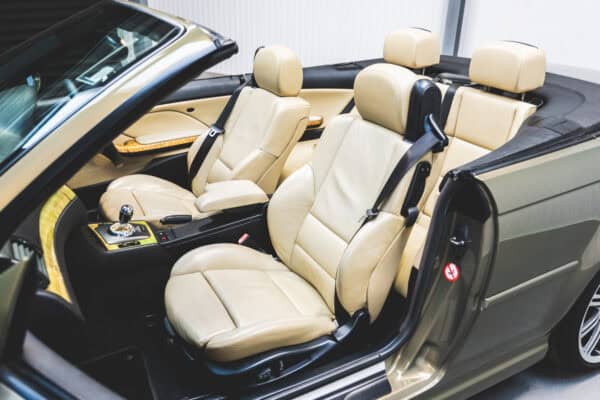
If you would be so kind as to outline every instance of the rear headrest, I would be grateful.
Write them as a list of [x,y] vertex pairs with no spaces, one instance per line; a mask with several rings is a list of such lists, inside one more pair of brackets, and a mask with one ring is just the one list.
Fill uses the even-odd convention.
[[299,59],[292,50],[284,46],[277,45],[260,49],[255,57],[253,71],[256,84],[261,88],[283,97],[292,97],[297,96],[302,86],[303,76],[302,66]]
[[469,77],[472,82],[514,93],[522,93],[530,91],[542,86],[545,80],[546,62],[544,52],[539,48],[526,44],[507,41],[498,41],[486,45],[475,50],[472,57],[469,70]]
[[439,63],[440,57],[440,44],[438,35],[425,29],[415,28],[409,28],[389,33],[386,35],[384,43],[384,60],[389,63],[395,64],[410,68],[425,68]]
[[408,69],[396,65],[386,64],[374,64],[359,72],[354,83],[354,96],[357,109],[363,119],[384,127],[403,135],[406,129],[411,92],[415,82],[419,79],[417,75]]

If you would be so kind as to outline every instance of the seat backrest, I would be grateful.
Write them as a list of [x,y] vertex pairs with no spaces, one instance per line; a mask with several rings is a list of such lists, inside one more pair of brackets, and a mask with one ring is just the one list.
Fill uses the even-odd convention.
[[362,117],[346,114],[335,117],[325,129],[311,161],[288,177],[275,192],[269,206],[267,218],[270,237],[277,254],[284,263],[316,288],[333,312],[336,293],[340,304],[350,315],[361,309],[367,309],[372,321],[378,316],[394,279],[395,271],[409,231],[400,212],[414,170],[404,177],[377,217],[359,229],[366,210],[372,206],[393,168],[411,145],[405,136],[409,111],[419,99],[410,100],[412,90],[419,77],[411,71],[395,65],[377,64],[366,68],[357,75],[354,86],[356,105]]
[[[284,163],[290,152],[305,130],[311,104],[298,97],[303,81],[302,67],[298,58],[291,50],[283,46],[272,46],[259,50],[254,60],[254,77],[257,87],[247,87],[243,89],[225,126],[225,134],[218,138],[192,182],[192,190],[197,196],[203,193],[206,183],[236,179],[246,179],[255,182],[267,193],[273,193]],[[201,136],[192,146],[188,154],[188,169],[204,138]]]
[[396,281],[396,289],[406,297],[410,275],[413,266],[418,267],[418,260],[425,241],[429,224],[439,193],[439,186],[443,178],[449,171],[483,156],[503,145],[515,136],[521,126],[537,109],[534,105],[509,96],[493,93],[489,88],[516,94],[522,94],[542,86],[545,78],[545,56],[543,51],[535,47],[521,43],[501,41],[489,44],[474,51],[469,68],[469,79],[484,88],[461,87],[456,90],[444,129],[450,140],[447,148],[434,161],[432,169],[429,189],[426,193],[427,200],[410,237],[403,255]]

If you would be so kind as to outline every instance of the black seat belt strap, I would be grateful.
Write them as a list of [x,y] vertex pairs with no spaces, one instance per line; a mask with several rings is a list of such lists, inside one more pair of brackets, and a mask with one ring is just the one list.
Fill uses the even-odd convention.
[[452,84],[448,88],[443,98],[440,113],[440,125],[441,129],[445,129],[446,122],[452,105],[455,94],[460,85]]
[[189,172],[189,179],[190,185],[208,155],[218,136],[224,133],[224,127],[232,111],[239,96],[244,88],[252,85],[253,79],[251,76],[250,78],[236,88],[228,100],[217,120],[209,129],[205,137],[205,138],[192,161]]
[[[402,179],[417,162],[430,151],[435,152],[442,151],[444,147],[448,144],[448,139],[437,124],[431,113],[425,119],[425,133],[411,146],[397,163],[384,185],[372,207],[366,211],[361,227],[368,222],[376,218],[385,202],[392,194]],[[411,226],[415,222],[418,215],[418,209],[414,206],[406,203],[402,208],[403,215],[406,219],[406,225]],[[426,173],[425,179],[429,173],[428,169],[422,171],[419,169],[416,173]],[[414,202],[413,198],[410,202]]]

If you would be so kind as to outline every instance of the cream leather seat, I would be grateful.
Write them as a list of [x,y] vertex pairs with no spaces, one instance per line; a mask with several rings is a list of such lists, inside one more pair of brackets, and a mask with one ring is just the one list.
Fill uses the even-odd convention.
[[[408,28],[392,32],[386,35],[383,54],[385,62],[416,70],[420,72],[429,67],[439,63],[440,55],[440,47],[438,35],[432,32],[419,28]],[[303,141],[298,143],[290,155],[283,168],[280,180],[283,181],[294,172],[309,162],[313,155],[318,139]],[[352,114],[359,115],[355,106],[351,111]]]
[[438,34],[421,28],[407,28],[388,33],[384,40],[384,44],[383,57],[385,62],[423,71],[425,69],[439,63],[440,57],[440,44]]
[[[197,219],[207,215],[198,209],[195,201],[215,183],[234,180],[248,180],[255,183],[268,195],[274,191],[285,160],[305,129],[310,109],[309,103],[298,97],[302,84],[303,76],[300,61],[290,49],[282,46],[271,46],[260,50],[254,59],[254,78],[257,87],[244,87],[225,126],[225,134],[218,138],[191,183],[191,191],[159,178],[139,174],[122,177],[112,182],[100,199],[100,210],[108,220],[116,220],[121,204],[131,204],[134,208],[134,219],[156,222],[166,215],[188,214]],[[187,160],[189,169],[196,153],[204,141],[205,135],[201,135],[190,148]]]
[[515,42],[498,41],[474,50],[469,69],[469,79],[482,87],[459,87],[455,93],[444,129],[449,138],[449,144],[443,153],[439,154],[433,164],[428,190],[425,194],[427,201],[413,229],[402,258],[395,286],[400,293],[406,296],[412,267],[418,267],[420,258],[433,212],[439,195],[439,186],[444,176],[451,170],[483,156],[500,147],[514,137],[525,120],[536,111],[536,106],[509,96],[492,93],[489,88],[520,95],[541,87],[545,79],[545,55],[543,51],[533,46]]
[[[341,310],[351,316],[366,310],[368,321],[374,321],[379,315],[392,284],[409,231],[400,212],[415,168],[403,178],[383,207],[379,216],[359,229],[366,210],[372,206],[393,168],[412,144],[403,137],[406,130],[411,92],[418,78],[412,71],[395,65],[377,64],[360,71],[355,81],[355,101],[362,118],[349,114],[337,116],[326,128],[312,160],[285,180],[273,195],[267,214],[268,232],[278,258],[236,244],[217,244],[201,247],[186,254],[174,265],[165,292],[167,318],[179,336],[210,360],[223,363],[235,361],[280,347],[300,344],[333,333],[337,327],[336,313]],[[423,159],[430,161],[430,154]]]

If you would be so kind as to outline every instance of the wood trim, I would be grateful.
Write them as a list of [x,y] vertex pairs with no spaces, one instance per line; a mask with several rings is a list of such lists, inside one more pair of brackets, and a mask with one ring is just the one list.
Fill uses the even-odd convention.
[[75,193],[66,186],[62,186],[58,191],[47,200],[41,210],[39,220],[39,232],[44,261],[45,266],[48,274],[49,284],[46,290],[55,294],[61,297],[68,302],[72,302],[64,280],[55,250],[54,235],[57,222],[64,210],[71,202],[75,197]]
[[164,150],[171,148],[176,147],[187,145],[191,145],[198,137],[198,135],[158,142],[146,144],[142,144],[133,139],[127,141],[122,144],[115,144],[115,147],[119,153],[126,154],[131,154],[147,152],[149,151]]

